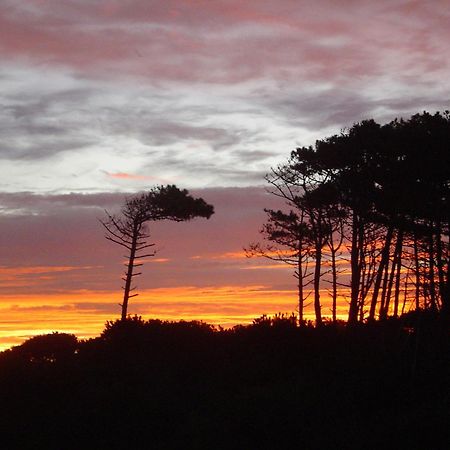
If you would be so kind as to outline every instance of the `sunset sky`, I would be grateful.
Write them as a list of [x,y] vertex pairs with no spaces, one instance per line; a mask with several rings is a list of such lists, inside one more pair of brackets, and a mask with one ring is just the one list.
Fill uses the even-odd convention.
[[120,286],[123,252],[105,240],[99,220],[106,210],[117,213],[126,195],[159,184],[171,183],[190,190],[215,206],[216,214],[209,220],[198,220],[188,223],[157,223],[150,226],[158,254],[146,264],[138,281],[140,296],[131,300],[129,313],[165,319],[200,319],[226,325],[250,321],[264,313],[291,312],[296,308],[295,282],[289,268],[266,261],[245,258],[243,247],[259,239],[258,232],[265,218],[263,208],[279,206],[264,188],[264,174],[287,158],[291,150],[337,132],[367,117],[381,122],[427,110],[432,112],[450,109],[450,1],[362,0],[246,0],[162,1],[140,0],[95,1],[73,0],[0,0],[0,349],[18,343],[33,334],[59,330],[90,337],[99,333],[106,320],[119,317]]

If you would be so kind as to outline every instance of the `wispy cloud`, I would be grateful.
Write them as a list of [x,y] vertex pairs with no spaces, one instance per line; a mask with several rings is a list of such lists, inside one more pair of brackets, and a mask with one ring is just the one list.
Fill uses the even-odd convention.
[[369,116],[384,121],[423,110],[448,109],[450,84],[447,42],[450,38],[447,0],[436,0],[430,8],[428,2],[393,0],[376,2],[347,0],[291,1],[250,0],[244,3],[233,0],[187,2],[180,0],[91,3],[47,1],[37,4],[27,0],[4,0],[0,18],[0,54],[2,58],[0,101],[0,152],[6,175],[0,181],[0,190],[12,192],[20,190],[68,192],[76,190],[127,190],[131,185],[140,188],[155,179],[168,180],[191,187],[216,186],[245,186],[262,183],[262,175],[298,145],[309,145],[317,139]]

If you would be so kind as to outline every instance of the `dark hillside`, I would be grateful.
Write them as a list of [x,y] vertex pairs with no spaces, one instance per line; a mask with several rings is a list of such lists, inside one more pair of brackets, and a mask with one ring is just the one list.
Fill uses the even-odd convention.
[[326,325],[319,329],[308,327],[300,329],[289,319],[263,319],[251,326],[222,331],[200,322],[179,322],[143,321],[138,318],[108,324],[99,339],[78,342],[74,336],[57,333],[33,338],[22,345],[0,355],[1,434],[5,449],[111,449],[258,449],[262,448],[281,449],[361,449],[389,447],[400,449],[449,449],[450,394],[450,342],[447,324],[434,314],[417,314],[348,329],[343,326]]

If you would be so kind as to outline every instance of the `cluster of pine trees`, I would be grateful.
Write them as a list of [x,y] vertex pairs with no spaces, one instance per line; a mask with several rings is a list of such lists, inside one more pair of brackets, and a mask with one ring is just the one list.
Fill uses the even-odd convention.
[[332,299],[331,313],[333,322],[338,318],[338,304],[348,303],[348,321],[350,325],[367,320],[383,319],[416,309],[429,309],[448,313],[450,305],[449,295],[450,157],[450,112],[432,114],[426,113],[413,115],[409,120],[395,120],[383,126],[370,119],[357,124],[339,134],[316,142],[314,146],[299,148],[292,152],[287,162],[273,169],[266,177],[272,193],[286,201],[286,210],[266,210],[268,218],[262,230],[266,243],[251,244],[247,250],[248,254],[263,256],[293,265],[298,283],[298,306],[300,323],[304,323],[304,311],[310,295],[314,307],[316,324],[321,325],[323,318],[321,292],[328,290]]

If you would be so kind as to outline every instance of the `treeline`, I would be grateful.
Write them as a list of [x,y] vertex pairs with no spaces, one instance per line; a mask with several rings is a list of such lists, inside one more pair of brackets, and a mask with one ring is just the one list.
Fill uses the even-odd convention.
[[331,317],[334,322],[339,318],[339,306],[348,303],[347,317],[350,326],[367,320],[384,319],[413,310],[424,309],[449,313],[450,305],[449,295],[450,157],[450,116],[448,111],[432,115],[426,112],[412,116],[409,120],[395,120],[383,126],[370,119],[357,124],[339,134],[316,142],[315,146],[299,148],[292,152],[287,162],[273,169],[266,177],[272,193],[286,201],[286,210],[266,210],[268,218],[262,230],[266,243],[251,244],[247,250],[249,256],[263,256],[293,265],[298,283],[298,308],[300,324],[304,323],[304,307],[311,301],[314,308],[316,323],[319,327],[328,311],[323,312],[321,294],[325,290],[331,298]]
[[0,442],[4,449],[163,449],[312,449],[378,449],[389,443],[393,449],[448,449],[449,439],[448,418],[450,414],[449,382],[450,378],[448,326],[441,315],[428,310],[352,327],[327,322],[321,327],[297,327],[295,317],[262,317],[250,325],[223,330],[201,322],[165,322],[135,317],[108,323],[99,338],[83,341],[70,334],[53,334],[33,337],[21,345],[0,354]]

